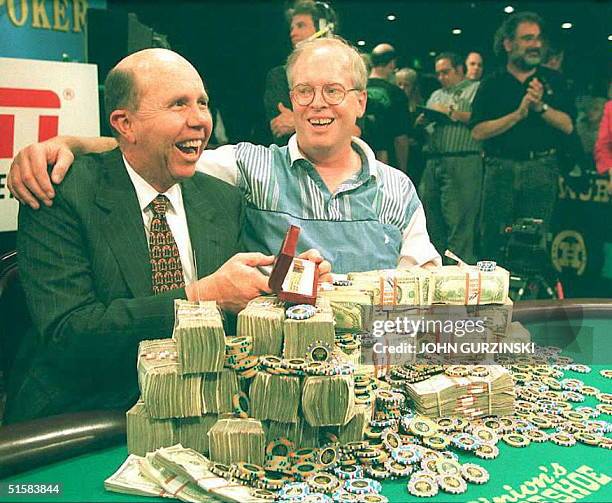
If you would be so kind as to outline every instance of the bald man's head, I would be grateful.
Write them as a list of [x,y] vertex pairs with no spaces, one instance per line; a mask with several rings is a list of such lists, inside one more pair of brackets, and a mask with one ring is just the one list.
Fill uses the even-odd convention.
[[[196,70],[187,60],[177,53],[168,49],[156,48],[142,50],[127,56],[117,63],[109,73],[105,81],[105,93],[104,100],[106,117],[109,118],[112,111],[119,109],[137,110],[140,98],[139,91],[144,83],[157,77],[161,71],[178,66],[192,69],[197,74]],[[115,129],[111,127],[112,132],[116,135]]]
[[371,57],[372,67],[384,67],[396,59],[396,55],[395,50],[393,46],[387,43],[383,43],[378,45],[372,50]]

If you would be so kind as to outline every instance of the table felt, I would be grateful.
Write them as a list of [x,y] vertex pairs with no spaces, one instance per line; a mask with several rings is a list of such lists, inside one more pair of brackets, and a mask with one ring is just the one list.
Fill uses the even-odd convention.
[[[501,440],[497,445],[501,453],[495,460],[484,460],[468,453],[459,453],[461,463],[474,462],[486,468],[490,474],[490,480],[484,485],[468,484],[468,491],[457,496],[442,492],[431,498],[417,498],[407,492],[405,479],[383,482],[383,493],[392,502],[427,501],[445,502],[512,503],[527,501],[612,502],[612,450],[578,444],[572,447],[558,446],[548,441],[541,444],[534,443],[524,448],[511,447]],[[93,452],[36,469],[2,480],[2,483],[62,483],[62,495],[4,496],[6,501],[56,501],[79,502],[114,501],[118,502],[139,501],[169,501],[164,499],[126,495],[105,491],[103,481],[123,463],[128,454],[125,444]],[[598,370],[612,367],[612,321],[605,318],[572,322],[571,332],[578,335],[576,341],[567,343],[563,354],[579,357],[585,363],[591,363],[592,372],[585,374],[569,371],[565,372],[565,378],[576,378],[605,392],[612,392],[612,380],[602,377]],[[548,337],[554,332],[567,330],[567,323],[551,322],[528,325],[535,340]],[[598,403],[594,397],[587,397],[581,405],[593,406]],[[603,414],[597,418],[612,422],[612,416]]]

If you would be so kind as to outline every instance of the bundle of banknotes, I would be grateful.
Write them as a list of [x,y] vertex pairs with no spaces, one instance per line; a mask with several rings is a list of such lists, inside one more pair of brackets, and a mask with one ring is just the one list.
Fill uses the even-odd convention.
[[406,383],[405,388],[414,404],[415,411],[419,414],[434,418],[452,415],[470,418],[474,418],[491,415],[502,416],[513,414],[515,397],[514,385],[510,372],[505,368],[499,365],[474,366],[464,365],[454,365],[448,367],[445,372],[416,383]]
[[263,466],[264,461],[265,433],[261,422],[251,418],[228,418],[218,420],[208,433],[209,441],[209,456],[214,462],[226,464],[240,462],[251,463]]

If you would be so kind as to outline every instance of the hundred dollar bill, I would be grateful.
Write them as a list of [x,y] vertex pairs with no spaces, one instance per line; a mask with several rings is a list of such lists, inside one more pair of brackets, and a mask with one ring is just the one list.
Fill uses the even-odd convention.
[[126,494],[148,496],[157,496],[172,497],[157,482],[146,476],[142,468],[143,458],[134,454],[130,454],[116,472],[104,481],[104,486],[106,490]]

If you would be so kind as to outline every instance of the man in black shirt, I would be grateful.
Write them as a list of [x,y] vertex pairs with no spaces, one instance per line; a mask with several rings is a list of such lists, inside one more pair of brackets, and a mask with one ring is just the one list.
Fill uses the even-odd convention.
[[408,104],[406,96],[399,87],[389,81],[396,68],[396,54],[393,46],[385,43],[375,47],[371,54],[371,61],[372,67],[368,80],[367,87],[368,99],[366,112],[362,124],[362,137],[373,149],[378,160],[393,166],[407,173],[407,167],[409,140],[407,133],[408,127]]
[[557,196],[558,172],[556,153],[560,144],[573,130],[574,107],[565,79],[557,72],[540,66],[543,51],[542,20],[536,13],[522,12],[509,16],[498,30],[495,37],[495,51],[507,53],[507,66],[486,78],[477,92],[472,108],[473,138],[484,142],[485,170],[481,219],[481,256],[497,259],[503,240],[502,231],[519,217],[541,218],[546,226],[550,221]]

